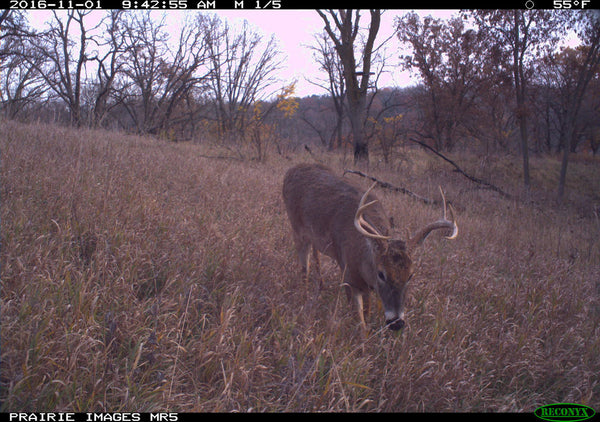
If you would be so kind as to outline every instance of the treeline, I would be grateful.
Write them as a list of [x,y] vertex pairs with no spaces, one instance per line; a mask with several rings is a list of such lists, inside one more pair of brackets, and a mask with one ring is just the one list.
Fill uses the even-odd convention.
[[[243,142],[253,144],[260,158],[272,144],[279,150],[307,145],[333,149],[352,141],[346,94],[338,53],[325,34],[315,34],[313,53],[323,72],[313,80],[323,87],[323,96],[294,98],[293,83],[274,92],[273,86],[282,86],[274,77],[285,59],[273,38],[265,40],[248,25],[234,28],[216,15],[188,12],[177,34],[168,33],[164,15],[117,10],[95,11],[54,11],[43,28],[30,26],[31,15],[20,11],[2,11],[0,15],[0,113],[10,119],[51,121],[77,126],[102,127],[156,135],[172,140],[215,140],[228,143]],[[387,63],[390,53],[373,54],[373,72],[368,95],[365,131],[369,144],[389,161],[396,145],[415,139],[441,151],[466,148],[489,154],[499,151],[519,152],[526,160],[529,152],[570,152],[587,149],[596,155],[600,149],[600,96],[599,55],[600,25],[596,14],[580,11],[466,11],[448,21],[406,12],[395,19],[396,35],[407,49],[400,66],[419,74],[423,83],[416,87],[391,89],[377,86],[380,73],[399,71]],[[569,33],[580,39],[576,47],[556,47]]]
[[169,34],[165,16],[146,12],[105,11],[102,19],[98,20],[98,11],[71,10],[54,12],[44,29],[33,29],[27,20],[28,13],[16,11],[3,11],[1,17],[1,45],[0,49],[1,103],[2,112],[7,118],[51,120],[76,126],[106,127],[165,136],[175,139],[195,139],[209,132],[222,137],[246,132],[250,109],[268,95],[274,72],[284,60],[276,47],[275,39],[265,40],[246,25],[235,30],[217,16],[198,13],[186,14],[177,34]]

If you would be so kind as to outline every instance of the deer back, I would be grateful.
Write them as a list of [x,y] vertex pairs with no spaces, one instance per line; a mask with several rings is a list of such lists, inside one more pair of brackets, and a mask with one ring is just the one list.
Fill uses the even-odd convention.
[[[363,193],[360,188],[335,174],[325,166],[314,164],[301,164],[290,169],[284,177],[283,196],[291,225],[296,235],[311,242],[319,251],[335,258],[342,268],[347,264],[365,259],[365,254],[370,255],[365,237],[355,228],[354,219]],[[365,213],[364,218],[382,233],[388,234],[390,230],[389,220],[378,202]],[[375,195],[369,195],[368,200],[376,200]]]

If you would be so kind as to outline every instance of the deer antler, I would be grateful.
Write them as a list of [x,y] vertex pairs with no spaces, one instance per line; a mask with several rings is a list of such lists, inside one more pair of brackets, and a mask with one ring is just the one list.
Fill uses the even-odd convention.
[[433,231],[439,229],[451,229],[452,231],[451,235],[445,237],[450,240],[456,238],[458,234],[458,227],[455,219],[453,207],[449,203],[449,208],[451,220],[447,220],[447,205],[445,196],[441,187],[439,187],[443,202],[444,214],[442,219],[430,224],[416,233],[413,237],[408,240],[408,244],[411,249],[422,244],[426,237]]
[[376,181],[364,194],[361,199],[355,216],[354,223],[357,230],[362,234],[367,237],[380,240],[388,240],[392,238],[389,236],[380,235],[379,231],[364,219],[363,214],[367,209],[379,201],[375,200],[365,204],[366,199],[370,192],[377,185]]
[[446,217],[446,199],[443,191],[441,187],[442,186],[438,186],[439,189],[443,200],[444,214],[443,221],[445,221],[451,223],[453,232],[450,236],[445,236],[446,238],[451,240],[456,238],[458,234],[458,226],[457,226],[452,205],[448,204],[450,212],[451,217],[451,221],[448,221]]

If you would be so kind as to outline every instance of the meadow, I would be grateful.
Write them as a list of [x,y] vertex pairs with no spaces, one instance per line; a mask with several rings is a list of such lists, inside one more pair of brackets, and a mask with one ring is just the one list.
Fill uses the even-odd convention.
[[[353,167],[349,154],[300,152],[281,155],[271,150],[263,162],[241,158],[211,144],[175,143],[113,132],[1,121],[0,125],[1,281],[0,411],[8,411],[357,412],[531,412],[540,405],[558,402],[580,403],[600,409],[600,160],[574,155],[570,164],[566,198],[560,205],[554,199],[560,161],[553,157],[532,157],[533,192],[522,193],[518,156],[486,157],[457,153],[451,157],[465,169],[515,195],[509,199],[473,184],[439,159],[416,147],[399,151],[393,165],[384,165],[373,156],[370,175],[434,199],[440,184],[455,208],[460,232],[451,242],[434,233],[414,256],[419,264],[408,294],[406,327],[397,333],[384,329],[383,312],[373,294],[368,336],[362,336],[357,319],[340,286],[340,272],[329,258],[322,258],[324,289],[302,282],[281,193],[283,174],[295,163],[318,160],[340,172]],[[377,193],[401,233],[412,231],[441,216],[441,207],[424,204],[399,193],[379,189]],[[346,177],[368,188],[369,182],[349,173]]]

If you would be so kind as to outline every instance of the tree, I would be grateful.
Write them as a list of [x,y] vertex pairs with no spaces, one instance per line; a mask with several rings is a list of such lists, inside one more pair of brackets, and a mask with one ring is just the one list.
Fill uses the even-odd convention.
[[[380,26],[381,10],[370,10],[370,22],[366,39],[357,63],[355,55],[357,37],[359,33],[361,16],[359,10],[339,9],[338,11],[330,10],[326,11],[316,10],[325,23],[325,30],[333,42],[343,67],[349,118],[352,130],[354,151],[354,161],[368,164],[369,155],[368,150],[368,140],[365,133],[365,126],[367,114],[367,97],[371,72],[371,61],[376,37]],[[362,69],[357,72],[357,65],[362,65]]]
[[45,92],[44,81],[38,69],[45,60],[39,56],[30,58],[35,61],[36,66],[30,66],[25,57],[29,54],[27,42],[27,37],[32,34],[22,11],[6,11],[1,15],[0,26],[0,107],[7,118],[15,118],[28,107],[40,102]]
[[[327,143],[328,150],[332,150],[335,146],[340,147],[342,142],[342,130],[344,114],[344,105],[346,94],[346,90],[343,67],[339,57],[331,41],[326,32],[323,32],[315,36],[317,46],[313,47],[314,52],[313,56],[319,65],[321,70],[325,71],[328,79],[321,84],[314,82],[313,83],[324,88],[329,94],[333,103],[336,116],[336,122],[334,130]],[[307,121],[309,125],[314,128],[311,123]]]
[[[279,140],[281,132],[277,130],[279,126],[283,125],[296,113],[298,106],[298,99],[294,97],[295,87],[295,81],[289,85],[282,88],[280,93],[276,96],[275,100],[269,103],[261,101],[258,101],[252,104],[252,115],[248,123],[247,128],[249,129],[251,142],[256,150],[258,162],[266,160],[267,149],[270,144],[275,144],[280,155],[282,151]],[[269,119],[270,114],[275,110],[279,112],[277,117],[273,119]]]
[[215,110],[218,126],[218,133],[220,137],[230,137],[244,136],[251,105],[262,99],[265,95],[264,91],[274,80],[274,73],[282,64],[281,54],[277,48],[274,36],[262,47],[263,41],[260,35],[251,31],[246,20],[239,32],[235,32],[227,23],[223,23],[216,15],[206,25],[205,42],[208,56],[209,76],[208,88],[215,103]]
[[435,150],[451,149],[459,139],[474,131],[477,124],[475,109],[485,78],[481,75],[488,55],[483,47],[481,34],[471,29],[465,28],[464,20],[459,17],[446,21],[435,19],[430,16],[425,17],[422,22],[417,14],[412,12],[397,20],[397,34],[400,40],[410,46],[413,53],[402,57],[405,68],[416,68],[420,74],[426,89],[424,97],[419,99],[423,106],[423,117],[421,127],[416,131],[421,137],[432,140]]
[[521,151],[523,163],[524,185],[528,190],[530,186],[529,155],[527,94],[529,82],[532,76],[532,64],[535,58],[539,57],[541,51],[554,45],[561,26],[558,18],[559,14],[544,10],[478,10],[469,12],[481,29],[487,34],[487,39],[490,44],[490,49],[495,48],[504,49],[509,55],[511,61],[507,64],[511,70],[516,104],[515,115],[519,126]]
[[115,97],[115,80],[121,72],[124,65],[123,54],[125,52],[124,47],[123,24],[124,14],[123,10],[111,10],[103,20],[104,28],[104,39],[99,41],[99,50],[103,50],[103,53],[99,53],[90,60],[95,60],[97,67],[96,74],[96,78],[93,82],[94,90],[91,108],[90,125],[93,127],[99,126],[110,109],[118,104],[115,100],[111,106],[108,102]]
[[565,139],[558,189],[558,197],[562,200],[564,193],[569,156],[575,137],[575,123],[580,110],[583,98],[586,92],[586,88],[591,80],[598,72],[600,65],[600,20],[597,14],[593,13],[586,13],[583,17],[581,24],[582,28],[580,32],[583,43],[579,60],[573,59],[577,62],[567,67],[574,67],[573,71],[563,75],[563,80],[566,82],[569,78],[573,78],[572,83],[572,88],[565,93],[567,99],[566,104],[566,111],[565,126],[564,133]]
[[[86,64],[92,57],[88,49],[88,44],[96,41],[90,33],[96,28],[89,28],[83,20],[91,12],[88,10],[69,10],[64,14],[53,11],[53,19],[49,24],[48,30],[28,38],[29,42],[29,53],[24,56],[28,64],[40,73],[48,86],[68,107],[72,124],[79,127],[83,122],[84,117],[83,112],[82,96]],[[78,38],[76,42],[73,38],[73,31]]]
[[169,44],[169,35],[166,30],[164,20],[154,20],[150,12],[128,14],[123,23],[123,48],[125,52],[125,62],[122,66],[124,77],[119,88],[120,101],[124,104],[138,131],[144,133],[157,133],[168,130],[175,123],[174,118],[175,113],[189,98],[190,92],[198,88],[205,78],[200,70],[207,59],[204,34],[205,19],[203,15],[195,15],[196,21],[192,18],[185,21],[178,35],[174,51]]

